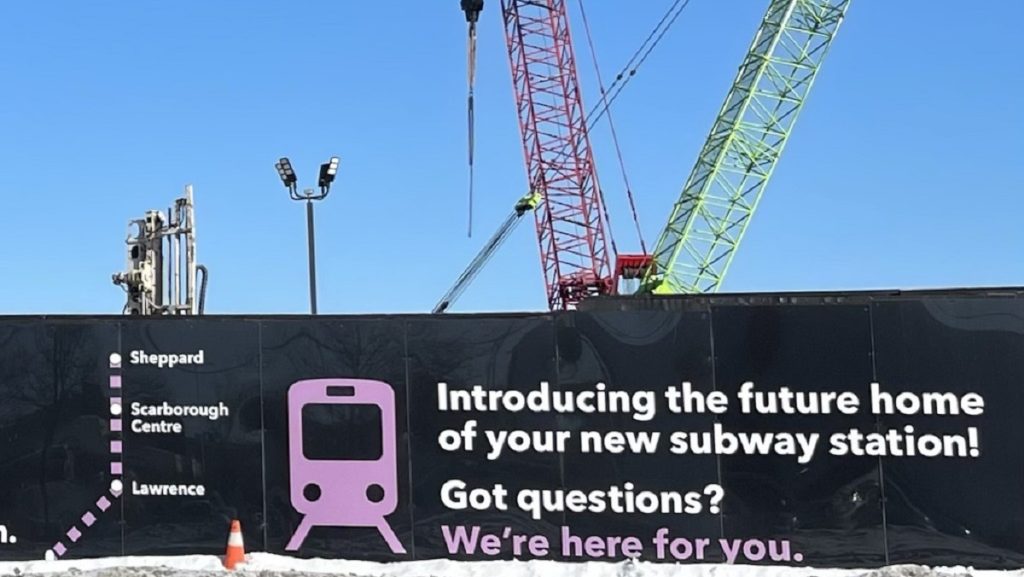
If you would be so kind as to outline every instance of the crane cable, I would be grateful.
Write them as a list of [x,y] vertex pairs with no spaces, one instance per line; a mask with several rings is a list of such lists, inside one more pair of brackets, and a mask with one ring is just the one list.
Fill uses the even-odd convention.
[[[682,13],[689,5],[691,0],[675,0],[641,45],[633,54],[617,75],[606,91],[602,86],[600,103],[588,113],[585,120],[588,130],[593,128],[604,115],[608,114],[611,123],[611,106],[638,71],[640,67],[647,59]],[[638,217],[627,179],[627,192],[640,239],[643,254],[647,253],[642,234],[640,233]],[[578,0],[583,18],[588,39],[591,44],[591,52],[596,66],[596,57],[582,1]],[[619,157],[623,172],[623,179],[627,178],[620,152]],[[614,129],[612,126],[613,138],[616,142],[616,150],[620,151]],[[608,221],[607,207],[605,209],[605,220]],[[613,251],[617,252],[612,238]],[[604,204],[603,193],[600,201]],[[601,79],[598,72],[599,84]]]
[[477,37],[475,20],[469,23],[467,54],[468,60],[468,87],[467,110],[469,183],[468,200],[468,237],[472,238],[473,206],[474,178],[474,93]]
[[[690,5],[690,0],[675,0],[652,31],[618,74],[607,90],[601,88],[602,97],[600,104],[586,116],[585,121],[588,128],[593,128],[606,113],[611,121],[610,107],[665,35],[681,14]],[[474,95],[476,52],[476,20],[483,3],[473,8],[468,7],[476,2],[463,0],[463,8],[466,12],[469,23],[468,50],[468,100],[467,98],[469,165],[469,218],[468,235],[472,235],[473,189],[474,171]],[[639,235],[639,222],[627,176],[623,167],[623,174],[632,211]],[[596,58],[589,29],[584,12],[584,20],[596,67]],[[616,150],[619,151],[617,137],[612,127]],[[640,240],[643,251],[646,254],[643,238],[641,233]],[[604,219],[610,223],[606,207]],[[619,152],[620,166],[625,165]],[[602,194],[601,203],[605,204]],[[582,0],[580,6],[582,13]]]
[[[621,173],[624,183],[629,204],[643,254],[648,254],[641,229],[632,191],[612,115],[609,109],[608,116],[608,122]],[[577,0],[582,19],[596,77],[599,85],[602,103],[606,100],[607,94],[600,71],[598,60],[583,0]],[[609,230],[611,236],[611,221],[602,190],[600,196]],[[618,254],[617,249],[614,245],[614,239],[612,239],[613,251]]]
[[614,91],[608,99],[602,99],[603,103],[590,112],[587,119],[591,127],[601,119],[620,94],[622,90],[636,74],[640,67],[646,60],[681,14],[690,5],[690,0],[675,0],[641,46],[633,55],[617,76],[609,88],[609,92]]

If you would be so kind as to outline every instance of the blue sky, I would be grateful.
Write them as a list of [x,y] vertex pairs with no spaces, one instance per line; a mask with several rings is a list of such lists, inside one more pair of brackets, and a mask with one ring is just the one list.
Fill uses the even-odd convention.
[[[124,297],[109,277],[124,268],[126,222],[152,208],[165,208],[190,182],[196,187],[199,259],[211,270],[208,310],[223,313],[301,313],[308,310],[304,211],[279,184],[273,165],[280,155],[290,156],[302,182],[312,184],[319,163],[336,154],[343,160],[331,197],[317,206],[319,295],[321,313],[427,312],[525,191],[525,174],[497,0],[489,0],[481,21],[477,86],[476,204],[473,239],[466,236],[465,24],[456,0],[377,2],[334,1],[217,3],[201,2],[35,2],[4,5],[1,66],[0,155],[4,160],[0,301],[1,313],[120,313]],[[722,289],[732,291],[1024,285],[1023,107],[1024,71],[1018,39],[1024,4],[1016,0],[965,3],[931,0],[855,0]],[[654,243],[767,5],[767,0],[694,0],[616,103],[614,115],[646,238]],[[458,304],[459,311],[540,310],[545,307],[536,241],[531,223],[521,226]],[[605,82],[625,63],[672,1],[590,0],[586,5]],[[607,127],[604,123],[592,137],[620,251],[637,250]],[[594,103],[598,90],[575,3],[571,3],[585,101]]]

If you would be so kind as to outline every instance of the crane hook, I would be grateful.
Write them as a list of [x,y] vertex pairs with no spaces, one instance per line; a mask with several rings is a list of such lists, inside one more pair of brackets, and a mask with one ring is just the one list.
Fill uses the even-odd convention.
[[467,22],[471,24],[475,24],[484,6],[484,0],[461,0],[461,8],[465,13]]

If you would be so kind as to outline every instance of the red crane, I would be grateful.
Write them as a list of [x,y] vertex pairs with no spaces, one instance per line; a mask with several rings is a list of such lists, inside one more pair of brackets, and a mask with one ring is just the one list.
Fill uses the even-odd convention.
[[549,306],[551,310],[572,308],[586,297],[613,293],[615,289],[602,212],[602,196],[593,158],[578,78],[565,0],[501,0],[501,5],[528,178],[532,191],[540,194],[543,202],[534,212]]
[[[570,309],[586,297],[615,293],[615,284],[603,217],[602,196],[593,158],[578,78],[565,0],[500,0],[514,88],[528,181],[532,193],[540,196],[540,202],[534,212],[548,304],[551,310]],[[475,23],[484,3],[480,0],[462,0],[462,7],[470,24],[471,54],[475,38]],[[470,81],[470,111],[472,107],[472,71]]]

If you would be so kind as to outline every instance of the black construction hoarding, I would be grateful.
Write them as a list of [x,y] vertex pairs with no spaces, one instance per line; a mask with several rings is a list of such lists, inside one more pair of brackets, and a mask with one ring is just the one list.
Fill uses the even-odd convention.
[[1010,289],[919,293],[840,293],[597,300],[578,311],[557,314],[164,318],[100,317],[5,317],[0,325],[0,558],[9,560],[119,555],[222,554],[230,520],[240,519],[248,549],[300,556],[392,561],[413,559],[615,561],[630,557],[651,561],[869,567],[898,563],[1007,568],[1024,566],[1024,290]]

